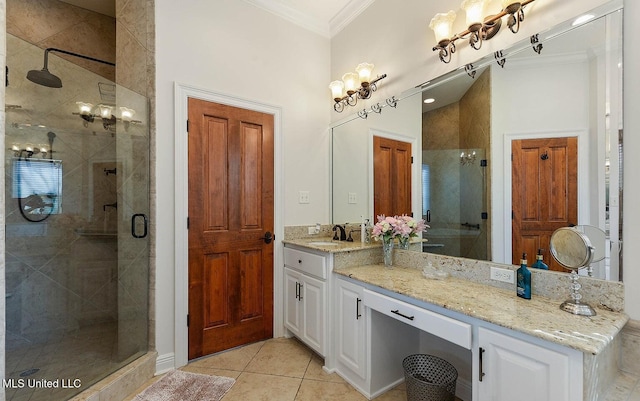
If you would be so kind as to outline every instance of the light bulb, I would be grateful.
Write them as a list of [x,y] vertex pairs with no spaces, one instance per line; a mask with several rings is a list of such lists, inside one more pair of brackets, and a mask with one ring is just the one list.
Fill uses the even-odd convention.
[[112,115],[112,107],[108,105],[107,105],[102,104],[98,105],[101,118],[106,119],[110,119]]
[[90,115],[93,108],[93,105],[90,103],[80,102],[76,102],[77,107],[78,105],[80,115]]
[[339,101],[343,96],[344,83],[339,80],[337,80],[330,83],[329,88],[331,89],[332,95],[335,101]]
[[452,10],[447,13],[439,13],[434,16],[430,22],[429,26],[434,32],[436,38],[436,42],[441,45],[444,41],[448,43],[452,35],[452,24],[456,17],[456,13]]
[[346,92],[350,95],[354,93],[358,87],[359,83],[359,75],[355,73],[345,73],[342,78]]
[[359,76],[359,79],[361,83],[369,83],[372,73],[374,66],[373,64],[365,63],[361,63],[355,69]]
[[131,122],[132,119],[135,114],[135,110],[125,107],[120,107],[121,117],[122,121],[127,122]]
[[466,14],[466,23],[470,31],[476,31],[480,29],[484,21],[485,14],[486,0],[464,0],[461,6],[461,8],[465,10]]

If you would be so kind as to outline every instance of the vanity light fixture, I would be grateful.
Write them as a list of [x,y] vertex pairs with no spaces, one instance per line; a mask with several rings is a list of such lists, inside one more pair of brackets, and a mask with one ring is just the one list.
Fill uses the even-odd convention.
[[329,87],[331,90],[334,101],[334,110],[337,112],[342,112],[346,106],[355,106],[358,99],[370,99],[372,92],[377,91],[377,83],[387,76],[383,74],[371,80],[374,65],[369,63],[361,63],[356,67],[355,72],[350,72],[343,75],[342,80],[337,80],[330,83]]
[[462,152],[460,155],[460,161],[461,165],[467,165],[472,164],[475,162],[476,158],[476,153],[477,152],[474,151],[470,152]]
[[29,158],[36,154],[41,154],[42,158],[46,158],[49,151],[49,147],[45,144],[39,144],[35,145],[29,142],[22,144],[15,142],[13,142],[10,149],[13,153],[14,157],[25,157]]
[[89,123],[93,123],[98,117],[103,125],[104,130],[114,132],[117,121],[122,121],[127,131],[131,123],[141,123],[141,121],[135,120],[132,118],[135,114],[135,110],[125,107],[120,107],[120,118],[117,118],[114,114],[114,106],[107,104],[99,104],[95,106],[93,104],[84,102],[76,102],[79,111],[72,114],[79,115],[83,120],[83,126],[88,127]]
[[464,0],[460,6],[465,12],[467,29],[460,33],[452,35],[452,25],[456,15],[453,10],[445,14],[441,13],[435,15],[428,26],[434,30],[437,44],[432,51],[438,51],[440,60],[445,63],[449,63],[452,55],[456,50],[455,42],[460,39],[468,39],[470,46],[476,50],[480,49],[484,40],[489,40],[499,32],[502,24],[502,17],[507,16],[507,24],[512,33],[517,33],[521,23],[524,19],[524,7],[535,0],[516,1],[512,0],[502,0],[502,11],[495,15],[486,15],[485,9],[489,0]]

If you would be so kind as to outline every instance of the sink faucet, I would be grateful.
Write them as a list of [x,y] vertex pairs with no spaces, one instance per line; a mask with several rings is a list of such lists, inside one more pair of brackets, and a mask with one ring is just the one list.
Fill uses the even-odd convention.
[[[337,240],[344,241],[347,239],[346,234],[345,228],[343,226],[339,225],[335,225],[332,229],[335,233],[333,239],[333,240]],[[341,230],[340,231],[340,235],[338,238],[338,233],[337,229]]]

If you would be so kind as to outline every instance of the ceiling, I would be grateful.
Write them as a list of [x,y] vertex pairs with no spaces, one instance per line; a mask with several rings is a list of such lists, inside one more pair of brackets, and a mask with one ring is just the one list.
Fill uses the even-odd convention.
[[[376,0],[255,0],[244,0],[247,2],[281,17],[295,24],[329,38],[341,31],[344,27]],[[61,1],[115,18],[115,0],[61,0]]]
[[350,22],[375,1],[373,0],[263,0],[244,0],[247,2],[277,15],[307,29],[326,37],[330,38],[339,32]]

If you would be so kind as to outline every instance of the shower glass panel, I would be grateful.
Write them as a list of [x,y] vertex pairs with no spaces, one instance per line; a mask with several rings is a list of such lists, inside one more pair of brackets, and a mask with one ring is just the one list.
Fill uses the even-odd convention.
[[[5,164],[6,278],[6,370],[5,391],[7,400],[67,400],[148,351],[148,305],[149,253],[147,218],[149,211],[149,132],[147,99],[53,54],[49,54],[49,69],[62,78],[63,88],[51,88],[38,85],[26,79],[27,71],[41,66],[43,50],[7,34],[7,64],[10,69],[10,82],[6,89]],[[92,103],[91,116],[81,117],[77,102]],[[99,116],[97,105],[111,106],[109,115]],[[42,388],[45,380],[53,382],[53,388]]]
[[423,214],[430,227],[423,236],[427,240],[422,249],[427,252],[483,260],[487,260],[488,242],[486,188],[486,166],[484,149],[447,149],[445,150],[423,150]]

